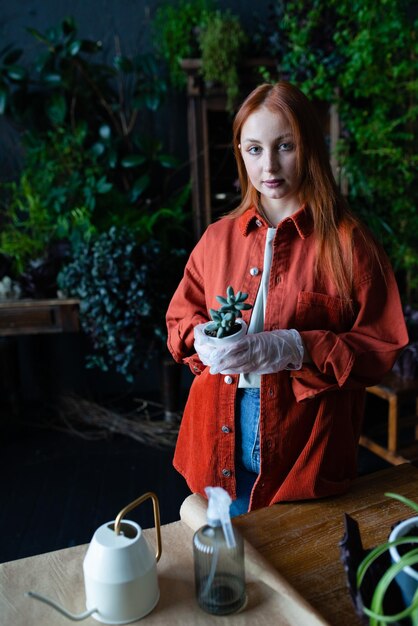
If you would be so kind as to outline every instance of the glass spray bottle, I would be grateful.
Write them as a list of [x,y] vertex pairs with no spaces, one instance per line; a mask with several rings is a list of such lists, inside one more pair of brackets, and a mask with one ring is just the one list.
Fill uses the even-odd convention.
[[208,497],[207,524],[194,533],[193,542],[196,596],[199,606],[207,612],[218,615],[225,615],[238,611],[246,602],[243,539],[236,529],[232,527],[229,510],[231,502],[229,494],[223,489],[219,487],[206,487],[205,491]]

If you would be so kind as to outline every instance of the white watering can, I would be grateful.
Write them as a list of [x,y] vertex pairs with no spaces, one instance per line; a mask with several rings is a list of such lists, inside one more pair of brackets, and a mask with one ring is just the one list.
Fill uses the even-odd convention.
[[[40,600],[48,604],[70,619],[79,621],[90,616],[103,623],[110,624],[123,624],[140,619],[152,611],[159,599],[159,590],[156,565],[161,555],[161,543],[160,520],[158,500],[154,493],[148,492],[122,509],[114,521],[103,524],[95,532],[87,551],[83,564],[87,612],[77,615],[72,614],[51,600],[35,592],[28,592],[29,596]],[[139,525],[133,521],[127,520],[122,521],[125,515],[148,498],[152,498],[158,551],[154,554],[148,544]]]

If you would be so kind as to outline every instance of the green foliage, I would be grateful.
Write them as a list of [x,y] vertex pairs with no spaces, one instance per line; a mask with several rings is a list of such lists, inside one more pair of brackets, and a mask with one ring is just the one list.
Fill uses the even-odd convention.
[[[363,606],[363,611],[370,619],[370,626],[382,626],[386,624],[398,623],[407,618],[412,618],[412,624],[418,624],[418,590],[415,594],[412,604],[399,613],[391,615],[386,615],[383,608],[384,597],[391,583],[397,574],[401,572],[405,567],[415,567],[418,563],[418,548],[410,548],[418,543],[418,536],[404,536],[393,542],[386,542],[376,547],[368,553],[358,567],[357,572],[357,588],[360,589],[365,576],[373,563],[392,546],[408,545],[407,551],[403,553],[398,562],[393,564],[385,571],[377,583],[372,596],[370,608]],[[398,500],[418,513],[418,505],[412,501],[405,497],[395,493],[386,493],[385,495]]]
[[200,35],[200,46],[202,57],[202,73],[205,80],[218,82],[226,88],[227,102],[227,109],[232,112],[239,93],[239,87],[238,64],[240,60],[240,54],[246,41],[246,36],[241,26],[239,18],[229,11],[223,12],[217,10],[207,22]]
[[66,295],[80,298],[80,320],[83,329],[91,341],[92,352],[87,356],[87,367],[99,367],[102,371],[115,370],[130,382],[147,363],[154,350],[161,349],[165,342],[165,322],[164,315],[170,298],[178,281],[180,269],[184,262],[184,251],[173,249],[169,255],[156,240],[150,239],[140,244],[134,234],[126,227],[112,227],[107,231],[95,236],[87,243],[81,245],[75,259],[63,269],[59,276],[59,285]]
[[252,305],[245,302],[249,294],[238,291],[235,295],[232,286],[227,286],[226,298],[219,295],[215,297],[222,306],[218,310],[210,309],[211,317],[213,321],[208,328],[211,330],[216,330],[216,337],[221,338],[232,334],[237,331],[234,329],[236,319],[242,317],[242,310],[248,310],[252,308]]
[[73,18],[65,18],[61,23],[42,32],[32,28],[27,29],[36,41],[32,62],[22,71],[16,66],[20,53],[11,47],[0,52],[0,109],[22,130],[23,166],[15,181],[2,184],[0,251],[13,259],[14,273],[23,287],[36,297],[48,287],[48,296],[53,297],[57,290],[57,274],[66,262],[61,278],[61,287],[68,293],[81,299],[82,326],[93,342],[89,365],[115,369],[129,380],[135,375],[146,352],[155,344],[164,345],[166,307],[181,274],[178,268],[184,253],[178,250],[189,237],[185,222],[188,218],[189,185],[177,181],[178,160],[166,151],[155,131],[156,115],[165,97],[167,86],[154,55],[125,55],[117,37],[112,62],[104,62],[109,56],[98,41],[80,38]]
[[336,104],[341,124],[341,133],[338,150],[341,178],[348,183],[348,199],[353,209],[368,223],[387,250],[396,270],[405,273],[407,278],[406,299],[410,300],[418,286],[418,219],[417,215],[418,189],[414,181],[418,163],[417,136],[417,59],[418,55],[417,16],[412,0],[384,0],[378,4],[373,0],[293,0],[275,2],[269,38],[270,49],[277,62],[278,75],[295,83],[310,97]]
[[153,25],[157,50],[167,63],[172,84],[177,87],[184,87],[186,83],[186,73],[181,69],[180,60],[190,58],[202,58],[201,74],[207,82],[218,82],[226,88],[228,110],[232,111],[239,92],[238,66],[247,38],[237,16],[226,10],[215,9],[215,3],[209,0],[180,0],[176,3],[164,3],[157,9]]
[[[190,187],[176,184],[175,175],[177,160],[165,151],[163,144],[153,133],[153,118],[166,93],[166,84],[152,55],[123,56],[118,40],[112,64],[103,63],[101,42],[78,38],[76,24],[72,18],[65,18],[60,24],[43,32],[30,28],[29,32],[38,42],[41,51],[35,50],[34,61],[24,73],[15,68],[21,51],[5,49],[0,60],[0,101],[3,76],[15,77],[15,87],[7,95],[6,114],[23,127],[26,135],[23,169],[17,182],[2,188],[7,191],[0,220],[6,225],[7,232],[2,238],[2,250],[15,256],[20,269],[23,261],[44,247],[49,238],[68,237],[76,242],[82,231],[102,230],[124,222],[136,230],[143,229],[145,237],[150,235],[156,222],[160,229],[170,219],[184,218]],[[12,231],[17,224],[16,238]],[[180,217],[180,200],[183,210]]]
[[76,249],[80,241],[87,240],[95,230],[92,218],[98,197],[109,192],[112,186],[107,180],[93,152],[85,147],[86,131],[82,126],[73,133],[69,133],[61,128],[49,131],[43,136],[28,134],[25,139],[25,163],[17,182],[0,184],[0,188],[4,196],[2,211],[2,227],[0,235],[0,251],[13,259],[16,273],[21,273],[29,260],[41,256],[52,242],[62,239],[68,239]]
[[180,66],[180,60],[200,56],[200,51],[198,38],[200,32],[206,25],[214,9],[214,2],[210,0],[179,0],[175,3],[171,2],[162,2],[156,12],[153,24],[154,34],[158,51],[162,57],[167,63],[172,84],[177,87],[183,87],[186,83],[186,76]]

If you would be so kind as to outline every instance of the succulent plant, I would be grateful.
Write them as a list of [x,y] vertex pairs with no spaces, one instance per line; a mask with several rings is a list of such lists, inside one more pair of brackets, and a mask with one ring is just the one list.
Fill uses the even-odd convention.
[[214,335],[216,330],[216,337],[221,338],[233,334],[238,331],[235,327],[236,323],[236,319],[242,317],[242,310],[248,310],[252,308],[251,304],[245,302],[249,294],[239,291],[235,294],[232,286],[227,286],[226,298],[219,295],[215,297],[222,306],[217,310],[210,308],[210,313],[212,320],[207,329],[207,334]]

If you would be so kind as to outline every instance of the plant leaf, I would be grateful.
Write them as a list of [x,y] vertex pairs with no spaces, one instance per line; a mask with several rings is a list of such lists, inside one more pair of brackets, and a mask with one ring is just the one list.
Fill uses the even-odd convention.
[[82,45],[82,42],[79,40],[75,40],[68,46],[68,50],[71,56],[76,56],[80,50]]
[[124,157],[121,161],[121,165],[126,168],[136,167],[144,163],[146,159],[144,155],[141,155],[137,154],[139,155],[131,155]]
[[0,115],[3,115],[5,112],[7,101],[8,93],[6,89],[0,86]]
[[386,492],[384,495],[398,500],[415,511],[418,512],[418,504],[407,498],[399,494],[398,494],[391,492]]

